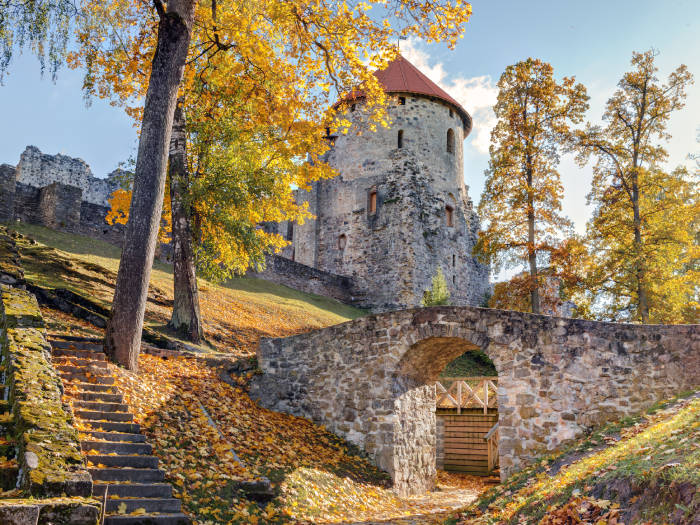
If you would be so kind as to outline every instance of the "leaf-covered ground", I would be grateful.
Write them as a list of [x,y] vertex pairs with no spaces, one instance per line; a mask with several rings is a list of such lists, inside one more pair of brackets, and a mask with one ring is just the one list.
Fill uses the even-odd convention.
[[700,525],[700,392],[688,393],[686,398],[670,400],[656,405],[643,415],[606,426],[559,455],[542,458],[540,463],[510,478],[507,483],[482,495],[478,501],[446,522],[453,525],[524,524],[557,525],[590,524],[598,525],[633,524],[659,525],[667,523],[677,525]]
[[[201,308],[204,331],[214,350],[242,356],[253,356],[259,337],[282,337],[343,322],[367,314],[363,311],[327,298],[301,292],[256,278],[242,277],[219,284],[213,284],[203,279],[199,280]],[[18,239],[21,261],[27,280],[39,286],[54,288],[66,288],[109,307],[112,299],[120,255],[119,249],[105,242],[78,235],[55,231],[39,226],[21,223],[11,227],[37,241]],[[146,314],[146,325],[169,336],[174,337],[166,328],[172,308],[172,266],[155,262],[151,278]]]

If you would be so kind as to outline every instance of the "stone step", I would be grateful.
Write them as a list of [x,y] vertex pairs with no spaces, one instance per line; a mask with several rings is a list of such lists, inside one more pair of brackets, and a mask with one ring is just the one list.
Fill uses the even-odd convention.
[[82,360],[90,362],[88,364],[58,363],[53,367],[61,374],[85,374],[89,372],[90,374],[98,376],[111,376],[106,362]]
[[111,442],[120,442],[143,443],[146,441],[146,436],[142,434],[131,433],[111,432],[92,431],[88,431],[87,434],[89,434],[97,440]]
[[88,383],[111,386],[115,383],[115,379],[113,376],[105,375],[87,374],[83,368],[80,372],[64,372],[59,370],[59,374],[64,382],[73,383],[79,382],[82,383]]
[[108,432],[113,432],[132,433],[136,434],[140,432],[140,425],[135,423],[126,423],[106,421],[88,420],[84,420],[83,422],[91,427],[92,430],[100,430]]
[[138,509],[143,509],[148,513],[175,513],[181,511],[181,504],[180,500],[173,498],[131,498],[127,499],[113,498],[108,498],[106,504],[106,513],[115,513],[120,505],[126,504],[126,513],[130,513]]
[[99,401],[87,401],[80,400],[72,402],[74,409],[107,412],[128,412],[128,405],[122,403],[118,403]]
[[95,392],[108,393],[119,394],[119,390],[114,386],[110,385],[98,384],[86,382],[73,382],[72,385],[77,388],[79,393],[82,392]]
[[123,403],[123,394],[96,392],[79,392],[67,392],[67,395],[75,399],[82,401],[116,403]]
[[168,483],[93,483],[93,496],[103,497],[106,489],[108,490],[108,497],[115,496],[135,498],[135,497],[148,498],[168,498],[172,497],[172,486]]
[[126,412],[114,412],[96,411],[75,409],[74,413],[76,417],[87,420],[91,420],[113,422],[133,422],[133,414]]
[[103,352],[99,352],[88,350],[69,349],[53,348],[52,351],[52,356],[60,358],[72,358],[91,359],[101,361],[106,361],[106,356]]
[[101,465],[105,467],[117,467],[140,468],[145,468],[154,469],[158,467],[158,458],[154,456],[148,455],[99,455],[89,454],[85,457],[95,466]]
[[187,525],[191,525],[191,520],[185,514],[179,513],[171,514],[154,514],[137,516],[121,515],[106,515],[104,521],[104,525]]
[[88,471],[92,477],[93,481],[105,481],[138,482],[142,483],[149,482],[162,482],[164,479],[164,471],[159,469],[122,468],[106,468],[88,467]]
[[0,467],[0,490],[10,490],[15,488],[16,486],[19,470],[16,460],[12,459],[4,463]]
[[61,340],[49,339],[48,343],[49,342],[53,348],[72,350],[84,350],[98,352],[103,352],[103,345],[94,342],[76,341],[67,341]]
[[137,454],[148,455],[152,454],[152,445],[147,443],[119,442],[93,441],[91,440],[81,440],[81,446],[84,451],[93,451],[104,454],[117,453],[115,454],[130,455]]
[[79,367],[83,369],[87,368],[88,370],[92,369],[95,370],[99,369],[100,373],[106,372],[109,370],[108,363],[104,360],[93,359],[89,358],[71,357],[58,357],[54,355],[52,360],[56,368],[60,369],[63,367]]

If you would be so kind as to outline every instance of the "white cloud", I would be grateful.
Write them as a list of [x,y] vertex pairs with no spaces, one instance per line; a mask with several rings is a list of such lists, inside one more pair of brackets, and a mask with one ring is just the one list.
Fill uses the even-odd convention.
[[488,75],[473,77],[449,77],[442,62],[431,61],[428,54],[417,47],[414,40],[409,40],[401,44],[401,54],[422,72],[442,88],[469,112],[473,120],[473,127],[470,144],[480,153],[488,153],[491,131],[496,123],[496,119],[492,109],[496,102],[498,90],[492,78]]

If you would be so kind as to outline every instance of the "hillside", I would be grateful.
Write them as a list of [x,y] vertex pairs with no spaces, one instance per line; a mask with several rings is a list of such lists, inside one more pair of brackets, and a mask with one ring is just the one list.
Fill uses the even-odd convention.
[[445,522],[449,525],[533,524],[548,525],[595,524],[700,525],[700,391],[655,405],[643,415],[605,426],[560,454],[544,457],[534,466],[514,475],[504,484],[485,493],[472,505]]
[[[303,293],[284,286],[249,277],[240,277],[216,285],[201,279],[199,283],[204,331],[213,348],[219,351],[242,356],[252,355],[260,337],[281,337],[346,321],[367,313],[324,297]],[[21,223],[13,226],[15,230],[33,239],[36,243],[20,239],[22,263],[28,281],[39,286],[53,288],[65,288],[97,302],[105,307],[109,307],[113,293],[120,253],[119,249],[108,243],[86,237],[52,230],[39,226]],[[157,331],[171,336],[166,327],[172,305],[172,266],[156,262],[152,273],[146,313],[146,325]]]

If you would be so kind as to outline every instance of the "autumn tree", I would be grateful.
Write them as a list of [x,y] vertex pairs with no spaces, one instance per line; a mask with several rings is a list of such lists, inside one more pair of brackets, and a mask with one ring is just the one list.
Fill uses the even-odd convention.
[[[288,137],[291,122],[302,122],[293,135],[303,128],[306,138],[314,134],[317,142],[324,127],[342,128],[350,123],[334,118],[333,102],[344,97],[354,86],[361,85],[375,122],[383,121],[385,96],[371,70],[385,66],[395,55],[394,43],[399,35],[412,35],[454,46],[470,13],[470,5],[462,0],[419,3],[400,0],[389,6],[383,3],[373,12],[368,2],[282,2],[266,0],[259,2],[225,1],[199,5],[194,14],[193,33],[180,92],[185,98],[185,119],[190,122],[191,109],[199,106],[202,99],[190,96],[193,86],[206,87],[204,93],[226,92],[222,70],[229,74],[228,80],[240,77],[251,80],[247,89],[241,91],[242,111],[236,117],[235,123],[265,122],[271,137]],[[160,36],[161,11],[146,3],[115,1],[87,5],[90,15],[78,34],[82,49],[72,57],[72,65],[88,67],[85,86],[88,93],[109,97],[118,102],[138,100],[152,75]],[[152,249],[140,252],[146,257],[137,258],[131,252],[125,253],[140,269],[132,268],[130,279],[139,280],[125,292],[127,279],[121,270],[108,332],[110,352],[120,362],[131,368],[136,366],[148,271],[142,269],[152,263]],[[219,205],[208,205],[223,220],[217,227],[203,220],[200,224],[230,239],[229,233],[237,229],[246,239],[259,240],[259,232],[247,226],[253,221],[225,221]],[[136,179],[127,230],[133,229],[130,224],[158,224],[158,206],[142,207]],[[281,172],[277,161],[281,158],[300,160],[299,145],[309,141],[284,138],[284,145],[259,174],[265,177]],[[212,160],[231,167],[236,155],[236,147],[223,148],[216,144],[217,154],[188,161],[188,166],[205,165]],[[221,267],[221,257],[236,255],[241,243],[233,243],[233,250],[218,242],[211,267]],[[265,133],[249,133],[245,125],[243,136],[250,146],[265,144]],[[281,216],[272,206],[265,206],[250,217]],[[205,102],[204,106],[215,109],[204,119],[218,127],[216,112],[221,106]],[[277,72],[287,76],[283,85],[288,87],[277,92],[272,88]],[[314,170],[292,170],[307,177],[299,186],[306,187]],[[132,103],[127,109],[138,118],[145,118],[138,105]],[[160,199],[160,195],[151,192],[146,196],[149,202]],[[228,195],[223,186],[212,186],[222,196]],[[274,108],[279,108],[283,118],[275,119]],[[256,158],[254,149],[243,158]],[[300,96],[285,98],[290,90]],[[318,148],[312,148],[311,159],[315,159]],[[155,182],[162,185],[165,171]],[[386,22],[389,11],[393,24]],[[128,301],[130,313],[123,312]]]
[[431,288],[425,291],[421,302],[424,307],[445,305],[449,304],[450,293],[447,284],[447,282],[441,268],[439,267],[431,282]]
[[700,215],[697,174],[692,176],[684,167],[669,171],[662,166],[669,156],[661,143],[670,138],[667,127],[670,116],[684,106],[685,89],[694,80],[684,64],[670,74],[666,83],[659,82],[655,62],[656,52],[633,53],[631,63],[633,70],[623,75],[613,96],[608,100],[603,118],[604,126],[588,126],[578,134],[579,162],[584,165],[591,157],[595,159],[592,189],[587,200],[596,207],[588,226],[588,236],[595,259],[593,280],[596,292],[601,296],[597,306],[602,315],[609,319],[648,322],[697,322],[698,268],[687,265],[699,253],[695,233]]
[[490,161],[486,174],[485,189],[479,207],[479,214],[487,226],[480,234],[476,249],[482,258],[491,261],[495,270],[526,265],[528,276],[526,286],[530,296],[529,305],[533,313],[540,313],[538,265],[546,264],[549,254],[560,246],[562,233],[570,229],[571,224],[561,213],[563,189],[557,169],[560,149],[570,143],[572,135],[570,124],[580,122],[588,106],[586,89],[572,77],[558,82],[554,79],[552,66],[538,59],[530,58],[506,68],[498,83],[499,95],[494,108],[498,121],[491,134]]

